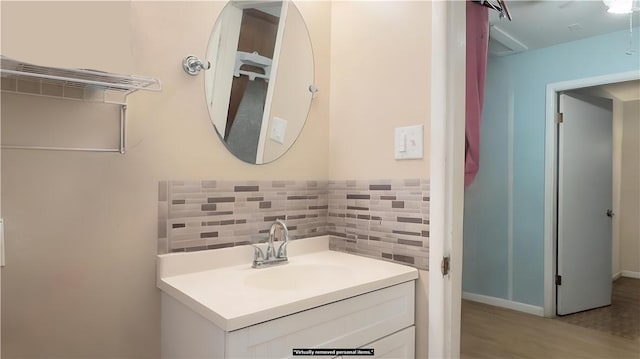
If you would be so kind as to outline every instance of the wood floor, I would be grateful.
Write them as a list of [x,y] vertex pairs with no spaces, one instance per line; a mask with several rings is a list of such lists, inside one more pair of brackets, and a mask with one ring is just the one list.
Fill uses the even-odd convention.
[[630,339],[636,339],[640,338],[640,279],[628,278],[620,278],[613,282],[612,297],[612,301],[610,306],[605,307],[560,317],[556,318],[567,323],[597,330]]
[[462,300],[461,353],[461,358],[533,358],[538,359],[545,358],[595,358],[599,359],[610,358],[627,358],[640,359],[640,339],[633,340],[613,335],[592,329],[580,327],[557,320],[549,319],[469,301]]

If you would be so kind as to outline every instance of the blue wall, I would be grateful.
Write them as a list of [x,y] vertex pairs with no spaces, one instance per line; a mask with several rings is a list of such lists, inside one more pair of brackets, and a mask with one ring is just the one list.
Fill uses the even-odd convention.
[[[634,32],[634,55],[625,54],[629,46],[629,31],[623,31],[499,58],[489,58],[481,133],[480,170],[475,181],[465,192],[463,291],[511,300],[543,307],[544,239],[544,177],[546,84],[635,70],[640,72],[639,27]],[[509,165],[508,138],[509,98],[513,98],[513,193],[508,192]],[[509,274],[508,231],[508,210],[509,194],[513,204],[512,221],[513,227],[512,270]],[[508,294],[511,285],[512,296]]]

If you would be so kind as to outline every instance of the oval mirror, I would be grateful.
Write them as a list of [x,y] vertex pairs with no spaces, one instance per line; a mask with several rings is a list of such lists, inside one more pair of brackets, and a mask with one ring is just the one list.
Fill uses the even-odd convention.
[[213,67],[205,73],[205,93],[211,120],[220,138],[230,152],[243,161],[254,164],[264,164],[275,160],[284,154],[293,144],[302,130],[310,108],[314,77],[313,55],[310,38],[303,17],[292,1],[230,1],[222,11],[211,34],[207,50],[207,59]]

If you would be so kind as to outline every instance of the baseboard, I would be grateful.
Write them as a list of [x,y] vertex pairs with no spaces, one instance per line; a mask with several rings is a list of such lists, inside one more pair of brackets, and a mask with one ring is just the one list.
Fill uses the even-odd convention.
[[640,272],[637,272],[624,270],[622,271],[621,272],[621,276],[624,277],[640,279]]
[[622,272],[618,272],[614,274],[613,273],[612,280],[614,281],[618,279],[622,276]]
[[462,293],[462,298],[468,300],[481,303],[504,308],[522,312],[534,315],[544,317],[544,311],[543,307],[536,306],[504,299],[500,298],[465,292]]

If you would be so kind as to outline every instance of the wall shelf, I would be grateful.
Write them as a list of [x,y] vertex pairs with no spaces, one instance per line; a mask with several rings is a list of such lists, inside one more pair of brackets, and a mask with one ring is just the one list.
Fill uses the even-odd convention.
[[42,66],[19,61],[0,55],[0,75],[2,79],[2,91],[20,94],[59,98],[63,99],[105,103],[119,105],[121,109],[120,114],[120,147],[115,149],[76,148],[70,147],[2,146],[2,148],[25,149],[115,152],[126,153],[126,123],[127,95],[139,90],[154,91],[160,91],[162,87],[160,81],[154,78],[132,75],[115,74],[91,69],[71,69]]

